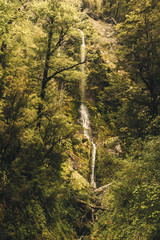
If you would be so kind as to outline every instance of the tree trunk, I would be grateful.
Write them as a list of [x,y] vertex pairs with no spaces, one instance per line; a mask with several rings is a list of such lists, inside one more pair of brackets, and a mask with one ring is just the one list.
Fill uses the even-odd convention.
[[[48,80],[47,78],[48,78],[49,62],[51,54],[51,45],[52,37],[53,33],[52,30],[50,30],[48,35],[48,39],[47,50],[46,56],[44,69],[42,83],[40,96],[42,101],[43,100],[45,99],[45,91]],[[38,109],[38,121],[37,126],[40,127],[41,123],[41,116],[42,118],[41,113],[43,108],[43,104],[40,103]]]

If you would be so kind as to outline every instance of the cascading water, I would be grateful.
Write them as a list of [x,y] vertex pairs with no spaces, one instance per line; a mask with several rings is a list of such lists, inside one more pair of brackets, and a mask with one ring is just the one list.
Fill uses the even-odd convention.
[[[82,38],[81,53],[81,62],[84,62],[85,60],[85,41],[84,34],[82,30],[78,29],[81,33]],[[81,85],[81,103],[82,101],[82,104],[85,99],[85,78],[82,78]],[[81,71],[84,75],[85,71],[85,64],[82,64],[81,67]]]
[[[91,141],[92,147],[93,148],[92,152],[92,156],[91,173],[91,186],[94,188],[96,188],[95,175],[95,169],[96,151],[96,146],[93,141],[91,137],[91,132],[89,116],[88,109],[84,102],[85,102],[85,77],[83,77],[81,83],[81,105],[80,107],[81,121],[84,131],[84,135],[86,136],[89,141]],[[81,33],[82,38],[81,53],[81,62],[84,62],[85,60],[85,40],[83,31],[79,29],[79,30]],[[85,73],[85,64],[82,64],[81,72],[84,73]]]

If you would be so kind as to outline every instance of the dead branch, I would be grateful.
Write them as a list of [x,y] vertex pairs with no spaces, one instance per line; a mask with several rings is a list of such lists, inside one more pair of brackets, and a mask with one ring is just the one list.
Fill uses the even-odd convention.
[[72,193],[73,197],[74,196],[76,200],[77,201],[86,205],[89,207],[93,208],[91,209],[102,210],[106,210],[106,208],[99,206],[97,206],[82,200],[78,198]]
[[110,183],[106,185],[105,185],[94,190],[95,193],[97,193],[101,192],[105,190],[111,185],[114,183]]
[[30,0],[27,1],[17,10],[21,11],[26,8],[30,1]]

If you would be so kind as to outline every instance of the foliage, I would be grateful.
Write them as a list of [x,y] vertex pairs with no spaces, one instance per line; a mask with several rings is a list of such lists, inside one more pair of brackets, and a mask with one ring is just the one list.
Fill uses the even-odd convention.
[[89,16],[90,14],[94,19],[100,18],[106,20],[115,24],[117,22],[121,22],[125,20],[125,16],[129,11],[129,0],[105,0],[107,1],[98,0],[92,1],[94,0],[83,0],[83,8],[87,8]]
[[144,96],[148,93],[148,100],[146,104],[149,108],[152,116],[156,116],[158,114],[159,104],[158,96],[159,92],[159,84],[157,80],[159,77],[158,64],[159,60],[159,33],[159,3],[152,1],[145,1],[140,4],[138,0],[132,7],[129,15],[127,15],[125,22],[118,25],[119,39],[122,45],[119,52],[121,55],[120,60],[120,64],[126,67],[128,72],[130,72],[132,80],[135,81],[142,90]]
[[[5,41],[5,56],[6,64],[1,60],[1,65],[3,69],[2,76],[3,84],[1,88],[2,95],[0,109],[0,140],[2,144],[0,148],[1,180],[0,190],[1,202],[1,219],[0,234],[2,239],[63,239],[61,238],[69,239],[71,235],[76,236],[82,224],[75,221],[70,222],[72,214],[76,220],[82,214],[78,211],[78,207],[76,201],[69,197],[66,189],[60,177],[61,165],[67,157],[65,153],[68,144],[62,144],[73,136],[76,128],[72,120],[70,103],[67,97],[68,93],[63,89],[60,84],[52,79],[53,77],[42,87],[43,75],[46,71],[44,61],[47,55],[47,36],[52,30],[52,56],[50,56],[47,77],[62,69],[75,64],[71,51],[72,39],[74,35],[71,30],[78,20],[78,4],[73,4],[68,1],[53,3],[53,1],[30,1],[23,2],[18,11],[19,4],[15,6],[17,20],[9,23],[11,26],[10,31],[6,30],[9,26],[6,24],[2,30],[5,31],[6,36]],[[61,74],[64,83],[70,81],[68,74]],[[73,81],[77,82],[76,72],[70,71]],[[12,9],[8,8],[8,12],[4,12],[4,19],[10,16],[6,14]],[[62,53],[59,57],[57,56],[60,45]],[[42,95],[42,90],[46,90],[45,100]],[[44,106],[39,113],[39,106]],[[41,125],[39,126],[39,119],[41,117]],[[68,86],[68,92],[72,87]],[[69,202],[70,206],[65,210]],[[73,13],[71,18],[70,16],[71,11]],[[21,21],[23,15],[23,25]]]
[[159,137],[152,139],[152,138],[145,141],[144,142],[140,141],[134,144],[130,149],[130,157],[128,156],[127,160],[123,161],[121,171],[117,174],[117,179],[111,189],[110,193],[106,193],[106,199],[104,200],[107,210],[103,215],[98,216],[99,220],[95,223],[93,235],[95,238],[98,237],[101,239],[119,239],[123,238],[128,239],[139,239],[139,237],[143,239],[159,239],[159,199],[159,175],[159,146]]
[[[142,2],[135,0],[119,0],[97,1],[87,0],[82,1],[66,0],[20,0],[0,0],[0,94],[0,227],[0,235],[2,240],[13,239],[49,239],[118,239],[137,239],[155,240],[160,238],[160,211],[159,207],[160,195],[159,181],[160,177],[160,152],[159,81],[159,0],[146,0]],[[90,186],[91,143],[83,134],[83,130],[79,123],[79,108],[80,104],[79,83],[82,78],[86,78],[86,104],[89,110],[92,130],[92,137],[97,147],[95,174],[98,188],[94,191]],[[86,12],[92,17],[114,23],[119,22],[116,27],[118,43],[118,60],[109,56],[111,52],[107,46],[108,42],[103,44],[98,40],[96,32]],[[86,42],[87,56],[85,68],[86,74],[80,72],[80,57],[81,35],[78,29],[83,29]],[[106,184],[110,185],[102,190],[96,190]],[[114,27],[108,22],[109,29]],[[85,14],[80,10],[85,9]]]

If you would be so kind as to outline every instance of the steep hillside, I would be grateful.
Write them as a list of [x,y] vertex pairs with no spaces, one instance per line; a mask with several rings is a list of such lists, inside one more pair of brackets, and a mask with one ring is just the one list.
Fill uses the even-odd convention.
[[160,196],[160,134],[160,70],[159,66],[160,60],[160,4],[158,0],[109,0],[105,1],[99,0],[0,0],[0,142],[0,240],[94,240],[118,240],[122,239],[131,240],[155,240],[160,239],[160,210],[159,206]]
[[117,40],[116,37],[115,25],[101,20],[94,20],[93,18],[89,18],[89,20],[93,26],[97,34],[97,37],[95,41],[96,45],[97,48],[101,48],[100,49],[103,59],[107,65],[108,65],[112,68],[115,67],[116,61],[116,59],[115,52],[118,46]]

